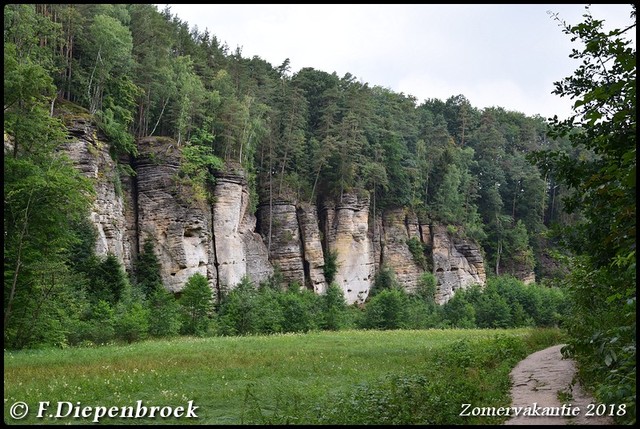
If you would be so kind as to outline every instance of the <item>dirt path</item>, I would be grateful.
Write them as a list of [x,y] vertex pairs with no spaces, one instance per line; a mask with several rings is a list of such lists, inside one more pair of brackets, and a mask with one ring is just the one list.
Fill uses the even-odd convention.
[[[512,386],[511,391],[512,407],[525,407],[522,409],[538,410],[539,416],[521,416],[513,417],[504,424],[509,425],[614,425],[612,418],[605,416],[587,416],[587,411],[591,409],[593,414],[597,414],[597,402],[591,397],[586,394],[579,384],[574,384],[573,380],[576,369],[574,361],[562,359],[560,350],[564,345],[557,345],[532,354],[520,362],[511,372]],[[544,407],[552,407],[559,416],[542,416]],[[577,413],[576,417],[569,417],[572,412]],[[605,409],[601,406],[599,414]],[[552,408],[547,408],[547,415]],[[580,412],[575,412],[577,406]],[[558,392],[565,392],[560,394],[560,399]],[[569,416],[564,418],[562,414]]]

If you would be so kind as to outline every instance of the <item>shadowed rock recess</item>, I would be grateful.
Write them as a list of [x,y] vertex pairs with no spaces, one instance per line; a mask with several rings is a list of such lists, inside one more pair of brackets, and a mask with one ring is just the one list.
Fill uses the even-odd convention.
[[[364,303],[381,265],[393,270],[400,285],[410,292],[415,291],[420,277],[427,268],[438,278],[437,302],[446,303],[457,290],[476,284],[484,285],[486,280],[483,258],[478,244],[453,236],[444,225],[420,223],[413,211],[402,207],[390,209],[373,217],[367,193],[345,193],[340,200],[321,201],[317,205],[299,201],[292,197],[261,198],[255,214],[249,211],[250,199],[246,175],[242,170],[217,174],[210,202],[200,194],[180,174],[181,151],[175,140],[164,137],[148,137],[137,140],[139,155],[134,159],[121,161],[129,164],[136,173],[132,176],[120,173],[108,152],[108,143],[99,137],[94,124],[77,118],[68,125],[72,139],[63,147],[79,170],[93,179],[97,195],[90,218],[98,233],[96,251],[98,255],[115,254],[127,270],[131,272],[136,256],[145,240],[151,239],[161,265],[161,273],[165,287],[174,292],[180,291],[190,276],[198,272],[207,277],[212,288],[218,292],[234,288],[245,275],[256,284],[269,278],[277,267],[286,280],[322,294],[327,288],[324,271],[325,259],[330,251],[336,255],[337,269],[334,280],[342,289],[348,303]],[[421,243],[427,263],[418,264],[407,243],[411,239]]]

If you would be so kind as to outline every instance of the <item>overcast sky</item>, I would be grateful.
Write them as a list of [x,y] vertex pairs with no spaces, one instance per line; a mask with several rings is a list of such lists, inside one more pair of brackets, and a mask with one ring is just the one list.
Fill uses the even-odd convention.
[[[570,24],[582,23],[585,4],[463,5],[361,5],[355,4],[321,5],[316,4],[242,5],[171,4],[171,12],[201,31],[206,28],[231,50],[241,46],[243,57],[259,56],[276,67],[289,57],[292,74],[304,67],[309,67],[343,76],[348,72],[372,86],[376,85],[415,96],[419,103],[428,98],[438,98],[444,101],[451,96],[462,94],[477,108],[496,106],[530,115],[566,117],[571,111],[572,101],[552,94],[554,82],[571,75],[580,63],[568,57],[572,48],[577,48],[547,11],[558,13],[560,18]],[[626,4],[597,4],[590,7],[593,17],[605,20],[605,29],[623,28],[629,25],[631,7]]]

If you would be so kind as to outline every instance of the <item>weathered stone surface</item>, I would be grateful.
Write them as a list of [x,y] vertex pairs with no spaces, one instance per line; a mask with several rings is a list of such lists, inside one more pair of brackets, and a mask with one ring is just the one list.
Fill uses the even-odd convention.
[[422,224],[421,222],[420,227],[421,235],[421,239],[424,245],[428,247],[432,247],[433,245],[432,241],[431,226],[428,224]]
[[3,152],[5,156],[8,156],[13,153],[15,148],[13,140],[13,138],[5,132],[4,133],[4,148]]
[[536,277],[533,268],[533,264],[528,254],[527,250],[522,250],[514,254],[506,261],[502,262],[499,268],[499,274],[509,274],[520,280],[525,284],[530,284],[536,282]]
[[190,186],[182,182],[178,177],[180,154],[173,139],[157,137],[147,137],[138,142],[139,156],[136,164],[138,192],[138,229],[141,243],[149,236],[154,240],[156,253],[161,265],[161,273],[165,287],[174,292],[181,290],[191,275],[199,273],[207,277],[212,285],[216,285],[216,278],[211,231],[211,210],[205,202],[197,200]]
[[384,237],[384,233],[382,219],[382,215],[376,215],[372,220],[370,216],[369,229],[370,229],[369,234],[371,238],[372,245],[374,257],[374,269],[376,273],[379,272],[383,254]]
[[405,210],[405,221],[408,238],[417,238],[418,240],[422,240],[420,227],[417,215],[411,210]]
[[472,268],[471,273],[473,274],[474,270],[480,280],[482,280],[482,285],[486,280],[486,273],[484,263],[484,258],[480,248],[476,243],[466,240],[464,240],[454,237],[453,240],[456,250],[464,256],[467,262]]
[[85,176],[93,180],[96,196],[90,212],[90,219],[97,231],[97,237],[95,250],[97,255],[114,254],[126,269],[130,270],[132,265],[131,244],[128,238],[126,228],[124,195],[116,167],[116,162],[110,157],[108,143],[99,138],[96,126],[89,120],[79,118],[68,121],[67,125],[71,139],[60,147],[70,158],[78,170]]
[[284,277],[289,283],[296,282],[302,286],[305,282],[303,259],[303,252],[295,204],[287,201],[274,201],[271,210],[269,205],[263,205],[259,207],[260,232],[265,243],[269,244],[269,233],[271,229],[271,236],[269,254],[269,259],[274,267],[278,265]]
[[255,225],[255,217],[251,216],[247,211],[249,204],[249,194],[245,177],[242,173],[232,175],[217,175],[214,191],[213,218],[215,240],[216,258],[218,265],[218,276],[221,287],[228,289],[235,287],[246,274],[254,283],[259,283],[267,279],[273,272],[272,268],[268,261],[268,253],[258,234],[254,233]]
[[242,176],[218,176],[214,187],[213,220],[213,228],[216,260],[218,264],[217,271],[220,286],[226,290],[234,288],[246,273],[247,262],[245,245],[241,237],[240,226],[248,205],[249,197],[246,186],[246,182]]
[[308,287],[318,294],[323,294],[326,290],[326,284],[324,272],[324,257],[320,234],[318,218],[316,206],[306,203],[301,203],[298,208],[298,220],[300,228],[303,247],[305,274],[308,283]]
[[366,299],[374,279],[374,252],[370,237],[368,233],[369,227],[368,217],[369,199],[365,196],[359,197],[353,194],[344,194],[341,202],[336,205],[329,203],[324,206],[325,220],[325,233],[328,249],[337,253],[337,260],[338,270],[336,275],[335,282],[342,287],[346,301],[350,304],[357,303],[363,303]]
[[[211,205],[195,192],[189,182],[179,177],[180,150],[171,138],[151,137],[139,140],[139,156],[135,161],[136,176],[118,178],[116,164],[109,156],[108,145],[99,138],[96,127],[88,120],[78,116],[69,127],[72,140],[63,147],[80,171],[95,181],[97,197],[90,217],[98,230],[97,254],[114,253],[129,271],[138,249],[147,237],[152,237],[161,266],[161,274],[166,287],[173,291],[180,291],[190,276],[197,272],[206,276],[213,287],[234,288],[246,274],[256,285],[273,274],[273,266],[277,265],[288,282],[296,282],[322,294],[327,289],[324,274],[324,249],[336,253],[338,269],[334,281],[341,286],[348,303],[364,303],[380,265],[384,264],[393,269],[400,284],[410,292],[415,291],[422,268],[416,264],[407,244],[407,238],[418,238],[432,250],[433,268],[438,279],[437,302],[444,303],[459,289],[475,283],[485,284],[486,278],[482,254],[477,245],[451,236],[444,225],[429,226],[406,209],[390,210],[369,220],[369,201],[367,195],[345,194],[340,202],[330,202],[323,205],[321,238],[316,205],[296,204],[287,192],[275,199],[271,207],[265,203],[259,208],[258,219],[248,212],[249,196],[245,175],[240,169],[219,174],[213,191],[214,201]],[[535,280],[531,273],[523,271],[521,278],[526,282]],[[5,135],[5,150],[10,150],[10,143]],[[258,221],[260,234],[254,231]]]
[[256,217],[250,214],[246,214],[240,230],[246,253],[246,274],[254,283],[258,284],[268,279],[273,273],[273,267],[269,261],[269,254],[267,248],[260,235],[255,232],[256,222]]
[[382,260],[383,264],[394,271],[398,282],[408,292],[412,293],[416,291],[420,275],[424,270],[416,264],[407,244],[410,232],[412,237],[419,238],[419,229],[417,225],[417,218],[411,223],[412,227],[408,228],[407,215],[407,211],[403,209],[393,209],[384,212],[383,217],[383,225],[384,243],[382,253],[383,255]]
[[520,271],[515,274],[516,278],[520,279],[525,285],[529,284],[537,282],[536,281],[536,277],[534,272],[532,271]]
[[[125,234],[125,239],[128,244],[130,251],[131,264],[134,265],[140,251],[142,244],[139,240],[138,221],[137,190],[137,175],[121,175],[120,179],[122,183],[124,202]],[[124,164],[129,164],[129,159],[119,161]],[[127,269],[133,270],[133,266]]]
[[440,304],[446,303],[458,289],[463,289],[475,284],[485,285],[486,276],[481,254],[478,247],[472,243],[452,238],[444,225],[433,225],[431,229],[432,235],[432,249],[434,270],[438,283],[436,293],[436,302]]

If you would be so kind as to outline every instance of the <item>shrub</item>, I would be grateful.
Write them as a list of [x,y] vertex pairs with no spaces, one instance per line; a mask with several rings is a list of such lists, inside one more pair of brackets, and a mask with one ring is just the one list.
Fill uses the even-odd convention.
[[427,304],[431,305],[435,305],[435,299],[437,287],[437,279],[434,274],[428,272],[424,272],[420,277],[418,281],[418,285],[416,295],[423,299]]
[[325,281],[329,284],[333,282],[338,269],[337,258],[337,251],[329,251],[325,253],[325,257],[323,270],[324,270]]
[[476,311],[472,303],[470,303],[467,297],[468,293],[464,289],[455,293],[453,297],[448,302],[443,305],[443,314],[444,318],[443,322],[457,328],[476,328]]
[[407,324],[409,314],[407,308],[409,300],[407,294],[402,289],[396,288],[386,289],[380,292],[367,303],[364,314],[363,327],[370,329],[399,329],[405,327]]
[[420,267],[425,270],[428,268],[427,261],[425,254],[425,245],[416,237],[412,237],[406,241],[407,245],[415,263]]
[[141,302],[133,301],[135,302],[119,303],[117,307],[115,325],[116,337],[129,343],[142,340],[148,337],[149,323],[149,310],[143,306]]
[[347,326],[349,317],[347,311],[347,306],[342,289],[334,283],[331,283],[328,287],[325,293],[321,298],[321,306],[322,310],[320,327],[323,329],[332,330],[339,330]]
[[369,293],[369,298],[373,298],[377,294],[384,290],[388,289],[397,288],[399,287],[395,276],[395,272],[390,268],[385,265],[381,265],[379,270],[376,274],[374,278],[374,284]]
[[96,344],[103,344],[107,343],[115,338],[115,312],[109,303],[101,299],[95,304],[91,308],[88,320],[81,325],[82,332],[78,337],[78,342],[85,340],[89,340]]
[[282,312],[283,316],[282,323],[283,332],[307,332],[318,328],[319,310],[319,296],[308,290],[300,290],[294,289],[279,295],[278,300],[282,308]]
[[136,284],[144,293],[146,297],[150,296],[157,290],[162,288],[163,286],[162,278],[160,273],[161,267],[157,257],[155,254],[153,242],[150,238],[144,241],[143,250],[139,255],[135,265],[135,278]]
[[149,313],[149,335],[156,337],[168,337],[177,335],[180,331],[182,323],[181,316],[181,308],[173,294],[160,287],[151,293],[147,301]]
[[178,302],[182,309],[182,328],[181,333],[189,335],[203,335],[207,330],[210,316],[213,310],[213,303],[212,292],[207,280],[202,274],[196,273],[189,278]]
[[[259,290],[263,293],[261,305],[266,307],[261,315],[257,314],[258,307],[256,304],[258,291],[247,277],[244,277],[240,283],[232,290],[224,296],[220,304],[218,316],[218,333],[221,335],[244,335],[258,332],[258,330],[270,330],[273,332],[280,332],[280,318],[277,314],[279,307],[275,298],[269,299],[277,294],[277,289],[273,288],[274,284],[266,284]],[[262,319],[262,326],[258,326],[257,318]]]

